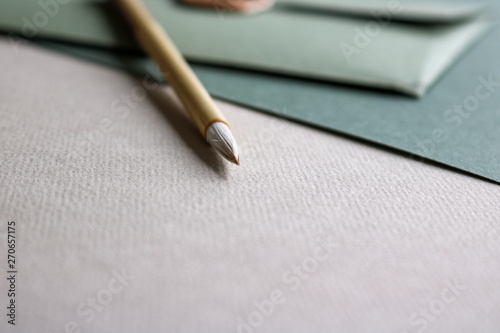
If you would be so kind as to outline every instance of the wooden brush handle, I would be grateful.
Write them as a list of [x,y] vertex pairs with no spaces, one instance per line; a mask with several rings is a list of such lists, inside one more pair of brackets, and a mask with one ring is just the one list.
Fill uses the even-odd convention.
[[173,88],[191,117],[202,134],[206,139],[206,131],[211,124],[218,121],[229,125],[218,109],[210,96],[162,27],[156,21],[143,4],[138,0],[114,0],[118,5],[129,22],[133,30],[138,41],[144,49],[158,64],[166,79]]

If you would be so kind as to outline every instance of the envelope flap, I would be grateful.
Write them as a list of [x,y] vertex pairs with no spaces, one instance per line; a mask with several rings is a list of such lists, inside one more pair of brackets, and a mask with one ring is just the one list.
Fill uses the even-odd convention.
[[374,18],[382,21],[393,20],[427,23],[443,23],[461,20],[470,18],[485,9],[487,2],[479,0],[474,1],[426,0],[352,0],[348,1],[342,0],[277,0],[278,5],[288,6],[300,9],[314,9]]

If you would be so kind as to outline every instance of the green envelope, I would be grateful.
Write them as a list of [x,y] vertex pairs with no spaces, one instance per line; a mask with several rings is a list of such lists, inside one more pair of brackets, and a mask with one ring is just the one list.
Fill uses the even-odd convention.
[[[438,78],[491,24],[488,20],[476,16],[482,7],[476,3],[444,2],[442,1],[424,2],[416,0],[378,0],[367,6],[367,1],[311,0],[280,0],[273,9],[257,15],[241,15],[184,5],[175,0],[144,0],[145,4],[164,27],[180,50],[188,60],[319,80],[360,85],[381,89],[389,89],[415,96],[422,96]],[[40,0],[40,2],[11,0],[2,0],[0,15],[0,28],[26,36],[41,37],[109,48],[137,49],[130,32],[111,4],[99,1]],[[421,24],[403,24],[406,19]],[[425,19],[433,22],[424,24]]]

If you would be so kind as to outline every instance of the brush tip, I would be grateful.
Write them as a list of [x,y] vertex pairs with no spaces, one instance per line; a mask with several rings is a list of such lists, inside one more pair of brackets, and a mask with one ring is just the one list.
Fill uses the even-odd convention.
[[232,133],[227,124],[217,121],[210,125],[207,131],[207,142],[213,147],[226,159],[231,162],[240,166],[238,147],[235,139]]

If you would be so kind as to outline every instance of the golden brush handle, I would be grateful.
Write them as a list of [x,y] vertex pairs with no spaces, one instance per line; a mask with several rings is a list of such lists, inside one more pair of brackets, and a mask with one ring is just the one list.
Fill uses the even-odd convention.
[[205,138],[208,127],[213,123],[217,121],[222,122],[229,125],[214,103],[210,96],[161,26],[155,21],[153,17],[139,0],[115,0],[132,27],[138,41],[144,49],[158,64],[162,72],[166,75],[166,79],[173,88],[196,125]]

